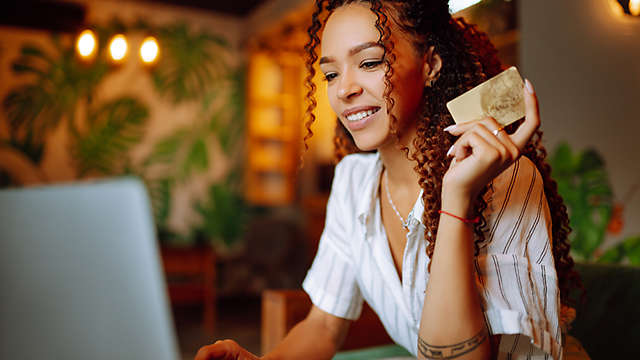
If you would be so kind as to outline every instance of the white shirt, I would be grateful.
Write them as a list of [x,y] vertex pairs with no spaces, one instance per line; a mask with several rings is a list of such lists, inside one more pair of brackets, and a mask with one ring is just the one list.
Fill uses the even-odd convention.
[[[314,261],[303,283],[303,287],[317,307],[335,316],[348,319],[358,319],[364,299],[377,314],[391,338],[417,357],[417,340],[428,277],[427,267],[430,260],[426,254],[425,228],[421,221],[424,208],[420,195],[408,218],[409,230],[402,260],[402,280],[397,275],[382,220],[378,188],[383,167],[379,154],[353,154],[345,157],[336,167],[331,193],[328,201],[325,226]],[[523,156],[510,167],[493,180],[492,186],[485,196],[488,206],[483,214],[488,223],[485,239],[475,260],[476,280],[482,300],[482,307],[491,334],[503,334],[498,359],[562,359],[561,334],[558,316],[560,303],[557,278],[551,248],[551,219],[540,173],[529,159]]]

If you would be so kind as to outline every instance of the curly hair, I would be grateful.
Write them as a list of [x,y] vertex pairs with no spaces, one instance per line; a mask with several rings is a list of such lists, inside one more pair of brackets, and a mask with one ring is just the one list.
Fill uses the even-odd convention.
[[[394,44],[391,38],[390,17],[412,40],[414,49],[419,53],[424,53],[433,46],[435,51],[442,59],[442,67],[434,83],[424,88],[422,113],[417,124],[417,134],[412,143],[414,150],[410,153],[408,147],[401,147],[408,159],[416,162],[414,169],[419,176],[419,184],[423,191],[422,200],[424,204],[423,223],[426,227],[425,238],[428,242],[427,256],[433,257],[438,227],[442,180],[451,160],[446,157],[446,152],[455,141],[455,137],[442,130],[454,122],[446,107],[446,102],[456,97],[503,70],[495,48],[486,34],[462,18],[453,18],[450,14],[446,0],[316,0],[311,24],[308,30],[309,40],[305,47],[307,75],[304,81],[308,89],[306,96],[308,101],[305,143],[312,135],[311,126],[315,119],[313,112],[317,104],[314,96],[316,89],[313,79],[315,72],[314,65],[317,59],[316,49],[320,42],[318,35],[331,12],[343,5],[353,3],[368,3],[376,18],[375,25],[380,35],[378,42],[384,47],[385,77],[385,90],[383,95],[390,120],[390,134],[399,140],[398,121],[391,111],[395,105],[392,97],[393,85]],[[557,190],[557,184],[551,177],[551,168],[545,160],[547,150],[541,145],[542,131],[538,129],[522,151],[522,155],[528,157],[541,173],[552,219],[552,251],[559,282],[560,295],[562,304],[575,305],[569,294],[573,288],[583,288],[572,258],[569,253],[570,247],[568,236],[571,230],[566,207]],[[481,219],[474,227],[475,239],[474,243],[476,256],[485,239],[487,222],[482,213],[488,206],[484,198],[490,185],[486,185],[475,200],[474,211]],[[336,162],[351,153],[360,152],[346,128],[338,120],[334,138]],[[507,133],[513,133],[522,121],[506,126]]]

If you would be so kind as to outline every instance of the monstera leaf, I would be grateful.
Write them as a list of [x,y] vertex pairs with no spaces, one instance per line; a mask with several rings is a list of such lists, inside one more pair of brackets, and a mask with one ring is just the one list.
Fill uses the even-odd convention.
[[163,53],[160,60],[152,74],[155,87],[159,93],[167,96],[177,103],[187,100],[197,99],[218,83],[229,71],[225,56],[229,52],[225,51],[228,46],[224,39],[204,32],[194,33],[190,32],[186,24],[176,24],[157,29],[159,40],[162,45]]
[[77,163],[79,173],[83,175],[91,171],[96,171],[103,174],[113,174],[120,173],[123,166],[123,161],[131,147],[139,142],[143,134],[143,127],[148,117],[148,109],[133,98],[124,97],[105,104],[94,110],[89,112],[88,117],[89,129],[87,133],[79,136],[73,148],[74,159]]
[[571,226],[573,230],[570,236],[572,253],[578,260],[593,260],[595,250],[603,243],[607,226],[611,217],[613,202],[613,196],[604,162],[599,154],[594,149],[588,149],[580,153],[573,154],[568,144],[562,143],[550,158],[550,163],[553,169],[552,177],[557,181],[559,192],[568,208]]
[[173,180],[169,178],[161,178],[159,179],[144,179],[146,187],[149,192],[150,197],[154,214],[154,218],[157,226],[160,230],[166,230],[171,207],[171,188],[173,184]]
[[[0,135],[0,146],[10,147],[25,155],[37,166],[42,161],[45,142],[53,130],[66,126],[69,134],[69,148],[79,177],[98,174],[107,175],[135,174],[144,178],[151,195],[154,212],[159,231],[168,231],[167,221],[171,208],[171,196],[176,185],[198,174],[204,174],[211,168],[215,159],[211,155],[219,148],[231,159],[228,176],[211,197],[217,203],[215,210],[209,206],[213,201],[199,208],[212,220],[225,224],[223,238],[230,240],[236,228],[230,218],[235,213],[219,210],[224,209],[231,211],[239,206],[239,191],[232,190],[234,185],[241,183],[240,154],[235,150],[243,137],[244,85],[244,71],[230,67],[231,54],[229,46],[222,38],[204,31],[193,31],[186,24],[150,25],[140,21],[136,26],[114,19],[105,26],[91,26],[98,38],[98,50],[92,61],[84,62],[79,59],[71,42],[62,42],[56,35],[51,38],[52,47],[45,48],[28,43],[23,46],[19,55],[12,65],[12,72],[25,80],[9,91],[1,102],[7,118],[6,132]],[[159,61],[148,72],[157,93],[174,103],[190,102],[200,108],[186,127],[174,131],[156,143],[150,156],[140,163],[132,163],[129,151],[140,142],[149,113],[145,105],[131,97],[121,97],[104,103],[93,95],[106,76],[121,69],[109,63],[105,55],[110,38],[116,33],[130,32],[153,34],[157,37],[161,51]],[[0,173],[0,185],[11,181]]]
[[[218,140],[224,152],[229,153],[238,146],[238,142],[243,139],[245,121],[244,120],[244,114],[245,104],[244,100],[246,71],[242,68],[230,73],[229,78],[228,106],[222,110],[226,113],[214,112],[210,119],[210,127],[217,135]],[[225,119],[224,114],[227,115]]]
[[3,100],[3,106],[8,120],[9,138],[3,142],[25,153],[34,163],[39,163],[42,155],[42,150],[46,135],[66,118],[72,131],[77,131],[74,122],[74,113],[79,101],[90,99],[91,95],[98,84],[108,72],[109,68],[104,61],[96,61],[91,64],[83,65],[78,64],[73,47],[64,47],[55,35],[52,39],[54,52],[50,54],[41,49],[38,45],[26,44],[22,47],[18,58],[12,65],[12,70],[16,75],[30,77],[32,81],[11,90]]

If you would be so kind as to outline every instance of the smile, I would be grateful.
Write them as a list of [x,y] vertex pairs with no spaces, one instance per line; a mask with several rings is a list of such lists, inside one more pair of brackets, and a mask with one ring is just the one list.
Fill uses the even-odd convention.
[[358,111],[360,112],[349,114],[351,115],[346,116],[347,121],[358,121],[375,113],[381,109],[378,106],[377,108],[373,108],[368,110]]

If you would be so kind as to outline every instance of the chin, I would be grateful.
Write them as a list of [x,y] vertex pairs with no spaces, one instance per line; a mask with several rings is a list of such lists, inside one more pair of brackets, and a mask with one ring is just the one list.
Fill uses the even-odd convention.
[[379,149],[389,141],[390,134],[388,128],[388,122],[383,119],[377,118],[367,126],[358,130],[351,130],[348,124],[342,123],[350,134],[357,148],[362,151],[373,151]]
[[367,136],[371,134],[363,134],[360,136],[352,134],[355,144],[359,150],[364,151],[373,151],[378,149],[384,144],[386,139],[382,137],[374,136]]

